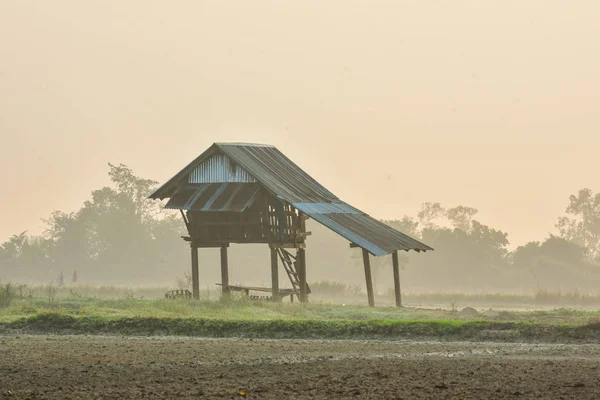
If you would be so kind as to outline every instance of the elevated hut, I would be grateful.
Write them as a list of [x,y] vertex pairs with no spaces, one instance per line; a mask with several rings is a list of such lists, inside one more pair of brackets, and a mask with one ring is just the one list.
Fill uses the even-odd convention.
[[[155,199],[169,199],[164,208],[180,210],[189,235],[182,238],[190,243],[191,253],[193,298],[199,299],[198,248],[220,247],[221,261],[222,292],[225,297],[233,290],[261,290],[270,292],[274,301],[280,300],[282,296],[291,295],[292,302],[295,295],[301,302],[306,302],[310,289],[308,284],[305,252],[307,235],[305,220],[311,218],[348,240],[351,247],[360,247],[362,251],[369,306],[374,306],[374,297],[369,256],[392,255],[393,272],[397,307],[401,305],[398,251],[426,251],[432,248],[398,231],[344,202],[320,184],[273,146],[247,143],[215,143],[148,197]],[[242,244],[268,244],[271,252],[271,288],[229,286],[227,250],[231,243]],[[279,260],[292,284],[292,289],[282,290],[279,286]]]

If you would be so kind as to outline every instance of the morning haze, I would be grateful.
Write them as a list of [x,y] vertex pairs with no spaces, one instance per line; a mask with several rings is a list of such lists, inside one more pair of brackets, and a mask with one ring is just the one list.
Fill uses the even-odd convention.
[[[0,398],[231,399],[339,399],[600,398],[600,187],[597,152],[600,147],[600,0],[237,0],[0,0],[0,173],[4,190],[0,206]],[[355,212],[306,178],[303,170],[341,199],[375,218]],[[205,157],[181,170],[206,149]],[[276,147],[250,146],[246,142],[271,144]]]
[[5,191],[0,228],[0,240],[24,230],[39,234],[42,222],[53,210],[77,210],[92,190],[108,183],[106,162],[125,163],[139,175],[163,182],[214,141],[240,141],[272,143],[338,196],[378,218],[393,219],[416,214],[423,201],[438,201],[447,206],[462,204],[478,207],[480,221],[509,233],[512,246],[546,237],[566,207],[568,196],[585,186],[597,191],[597,150],[600,143],[600,77],[599,4],[595,1],[453,1],[363,1],[243,2],[75,1],[27,2],[8,0],[0,2],[0,128],[3,149],[0,164]]

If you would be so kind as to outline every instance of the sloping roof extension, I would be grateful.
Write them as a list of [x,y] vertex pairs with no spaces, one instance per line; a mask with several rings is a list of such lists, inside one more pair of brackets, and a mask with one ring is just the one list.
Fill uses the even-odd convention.
[[[377,256],[386,255],[398,250],[407,250],[425,251],[434,249],[410,237],[371,217],[341,200],[301,169],[274,146],[246,143],[216,143],[148,197],[156,199],[162,199],[174,196],[176,190],[182,186],[201,182],[194,182],[198,177],[211,180],[215,176],[223,182],[257,182],[274,196],[288,203],[351,242]],[[219,173],[214,172],[216,165],[211,169],[207,169],[205,161],[221,156],[229,157],[231,165],[224,169],[222,162]],[[181,200],[175,201],[178,205]]]
[[248,209],[254,202],[258,195],[260,188],[257,183],[205,183],[203,184],[191,184],[183,187],[171,197],[165,206],[166,209],[175,209],[191,211],[218,212],[242,212]]

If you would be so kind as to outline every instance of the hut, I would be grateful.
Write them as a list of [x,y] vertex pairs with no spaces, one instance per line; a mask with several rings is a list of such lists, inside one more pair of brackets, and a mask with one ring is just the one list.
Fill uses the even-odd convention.
[[[169,199],[164,208],[180,211],[189,235],[182,238],[190,243],[191,250],[193,299],[199,299],[198,248],[220,248],[221,262],[222,294],[227,297],[232,290],[257,290],[271,293],[271,299],[277,301],[288,295],[302,302],[307,301],[310,288],[307,283],[306,253],[306,219],[313,219],[348,240],[351,247],[362,248],[364,268],[369,306],[374,306],[374,296],[369,257],[392,254],[393,274],[397,307],[401,305],[398,251],[427,251],[433,249],[379,221],[341,200],[310,176],[272,145],[245,143],[215,143],[150,195],[151,199]],[[268,244],[271,252],[271,288],[243,287],[229,285],[227,249],[232,244]],[[292,284],[292,289],[279,289],[279,261]]]

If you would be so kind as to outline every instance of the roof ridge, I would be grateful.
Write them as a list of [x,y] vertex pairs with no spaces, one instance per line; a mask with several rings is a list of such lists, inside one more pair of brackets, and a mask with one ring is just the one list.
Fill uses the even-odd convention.
[[241,142],[215,142],[214,144],[218,146],[238,146],[243,147],[247,146],[256,147],[262,147],[275,148],[275,146],[270,144],[257,143]]

